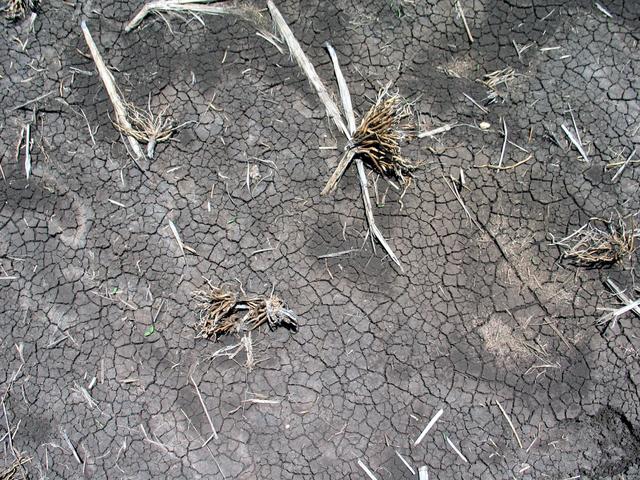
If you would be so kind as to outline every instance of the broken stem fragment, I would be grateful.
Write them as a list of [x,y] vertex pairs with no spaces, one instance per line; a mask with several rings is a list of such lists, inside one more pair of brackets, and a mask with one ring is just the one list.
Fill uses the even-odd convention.
[[178,14],[182,12],[188,12],[204,25],[204,23],[198,14],[216,16],[228,15],[237,17],[255,27],[257,31],[257,35],[262,37],[274,46],[282,53],[279,39],[272,33],[268,22],[257,8],[249,3],[236,0],[223,1],[215,0],[156,0],[149,2],[142,7],[125,27],[125,32],[130,32],[136,27],[150,14],[156,13],[160,15],[165,12]]
[[[81,27],[87,44],[89,48],[100,77],[104,85],[113,106],[117,124],[127,131],[133,129],[127,118],[127,112],[123,101],[120,96],[112,74],[108,69],[100,53],[84,20],[82,20]],[[137,160],[144,156],[141,146],[133,136],[127,135],[128,141],[134,153]]]

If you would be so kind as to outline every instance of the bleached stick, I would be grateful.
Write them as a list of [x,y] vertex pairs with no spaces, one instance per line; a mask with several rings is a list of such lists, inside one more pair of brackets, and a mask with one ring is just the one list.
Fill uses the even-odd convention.
[[443,409],[440,409],[433,417],[427,425],[419,436],[414,443],[414,446],[416,446],[420,444],[420,443],[435,424],[442,415],[443,413]]
[[371,471],[361,460],[358,460],[358,464],[363,470],[371,480],[378,480],[376,476]]
[[398,457],[411,473],[411,474],[415,476],[416,472],[415,471],[404,457],[396,450],[395,451],[395,452]]
[[498,400],[496,400],[496,403],[503,415],[507,421],[517,441],[520,448],[522,449],[523,447],[521,440],[511,420],[502,406]]

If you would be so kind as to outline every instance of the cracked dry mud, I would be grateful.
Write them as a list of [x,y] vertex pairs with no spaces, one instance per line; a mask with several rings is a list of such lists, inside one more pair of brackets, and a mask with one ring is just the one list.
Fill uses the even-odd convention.
[[[561,261],[547,233],[561,238],[595,216],[638,213],[640,165],[631,163],[614,183],[605,164],[623,160],[639,142],[640,3],[629,1],[602,1],[611,19],[589,1],[461,1],[475,41],[471,46],[453,1],[281,1],[277,4],[325,82],[337,92],[325,40],[336,48],[359,115],[366,110],[380,87],[390,81],[402,94],[415,101],[426,130],[450,123],[490,122],[488,132],[462,125],[435,137],[413,142],[405,153],[426,160],[401,206],[392,190],[374,211],[380,227],[405,266],[403,274],[365,239],[366,227],[355,169],[350,168],[333,196],[319,196],[344,147],[308,82],[293,63],[243,23],[228,17],[205,17],[203,22],[151,17],[129,35],[122,30],[143,1],[43,2],[30,32],[28,20],[1,28],[2,181],[0,189],[0,331],[2,335],[2,435],[12,428],[12,447],[33,459],[24,466],[33,478],[89,478],[364,479],[359,459],[380,479],[413,478],[396,451],[416,469],[427,464],[431,478],[544,479],[640,479],[639,319],[630,312],[606,332],[594,325],[604,308],[620,306],[602,283],[609,276],[635,297],[633,263],[589,271]],[[196,313],[190,293],[205,284],[204,278],[261,295],[274,290],[299,315],[300,331],[254,331],[254,353],[261,362],[249,372],[236,361],[209,357],[233,338],[217,343],[195,338]],[[80,32],[84,18],[129,102],[165,106],[177,122],[193,122],[159,146],[144,175],[132,164],[111,121],[112,109]],[[486,115],[462,94],[482,101],[488,89],[475,80],[510,65],[517,74]],[[533,154],[529,161],[507,172],[477,167],[498,161],[502,148],[501,117],[512,141]],[[468,187],[460,195],[479,226],[469,221],[444,179],[464,168]],[[591,162],[584,164],[560,128],[571,123],[569,104]],[[15,156],[21,130],[31,122],[32,173],[25,179],[24,148]],[[212,431],[189,375],[195,380],[219,437],[202,446]],[[529,155],[508,143],[504,161],[509,166]],[[440,408],[444,413],[418,447],[413,442]],[[182,254],[168,223],[173,221],[184,243],[198,252]],[[7,437],[3,436],[2,464],[14,461]],[[496,401],[504,407],[523,445],[521,449]],[[351,249],[355,252],[325,260],[317,256]],[[144,336],[163,299],[153,335]],[[49,96],[18,110],[8,110],[44,94]],[[447,437],[468,460],[467,464],[450,448]]]

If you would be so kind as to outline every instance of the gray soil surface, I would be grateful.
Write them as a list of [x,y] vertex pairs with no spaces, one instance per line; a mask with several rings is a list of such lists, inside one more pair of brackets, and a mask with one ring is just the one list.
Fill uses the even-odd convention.
[[[1,464],[11,464],[16,450],[32,460],[24,466],[31,478],[367,479],[359,460],[380,480],[414,478],[396,451],[415,469],[426,464],[432,479],[640,479],[639,318],[629,311],[607,330],[595,325],[603,310],[621,305],[603,283],[610,276],[635,299],[638,254],[617,266],[587,269],[560,260],[561,250],[549,244],[596,217],[640,212],[640,164],[631,163],[615,181],[607,163],[623,161],[640,142],[640,1],[600,0],[610,17],[590,1],[530,0],[460,0],[475,41],[471,45],[453,0],[394,0],[278,1],[278,6],[328,87],[337,91],[330,59],[322,45],[328,40],[337,51],[359,115],[366,111],[379,88],[387,83],[414,102],[426,130],[453,123],[465,124],[436,136],[412,141],[405,153],[425,162],[403,200],[379,178],[375,214],[381,229],[403,263],[403,273],[369,240],[355,168],[350,168],[332,196],[319,196],[345,145],[300,69],[246,23],[227,16],[192,18],[150,16],[130,34],[123,30],[143,0],[43,1],[35,21],[5,22],[0,32],[1,167],[0,210]],[[196,340],[193,326],[198,319],[191,293],[207,280],[261,295],[274,289],[301,318],[298,332],[264,329],[252,333],[257,366],[247,371],[242,353],[233,360],[211,359],[212,353],[238,339]],[[138,170],[111,122],[114,114],[79,27],[84,18],[127,100],[162,107],[179,123],[191,121]],[[516,73],[490,105],[482,76],[508,66]],[[533,157],[517,168],[503,171],[479,167],[499,160],[503,143],[502,118],[512,142],[505,150],[505,166]],[[560,127],[572,127],[571,111],[590,160],[586,164]],[[462,168],[468,184],[460,193],[474,224],[445,182]],[[19,135],[30,124],[32,176],[25,178],[25,149]],[[440,408],[444,413],[419,445],[414,440]],[[193,253],[182,254],[169,225],[170,220]],[[212,432],[192,377],[219,436],[202,445]],[[153,335],[144,335],[163,301]],[[317,256],[352,249],[351,253],[322,260]],[[486,114],[463,95],[485,104]],[[46,93],[44,99],[13,109]]]

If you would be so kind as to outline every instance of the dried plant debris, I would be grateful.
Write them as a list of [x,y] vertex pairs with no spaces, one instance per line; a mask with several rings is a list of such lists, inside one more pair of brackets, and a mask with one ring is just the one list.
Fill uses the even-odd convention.
[[125,31],[129,32],[141,23],[149,13],[157,14],[161,16],[165,13],[171,13],[175,15],[186,13],[191,15],[204,25],[200,15],[229,15],[237,17],[253,26],[260,35],[279,49],[279,40],[272,32],[272,26],[269,21],[256,6],[246,1],[232,0],[228,1],[212,0],[156,0],[145,4],[125,27]]
[[126,102],[112,75],[100,53],[84,20],[81,25],[86,41],[99,74],[113,106],[115,118],[112,123],[128,140],[135,161],[141,158],[143,154],[140,142],[147,144],[147,156],[153,159],[156,144],[169,139],[180,126],[174,126],[172,119],[166,115],[167,107],[155,114],[151,108],[151,97],[145,110]]
[[18,21],[24,19],[27,15],[35,10],[36,6],[36,0],[7,0],[1,3],[0,10],[6,19],[12,21]]
[[25,479],[29,477],[24,467],[27,463],[31,462],[31,458],[18,453],[14,458],[13,462],[0,467],[0,480],[12,480]]
[[581,265],[593,267],[603,265],[611,265],[623,261],[634,253],[637,247],[636,241],[640,236],[640,230],[637,226],[634,219],[625,219],[619,215],[618,220],[607,220],[594,218],[570,235],[558,241],[553,242],[564,249],[563,257],[568,258]]
[[117,120],[113,122],[114,126],[125,135],[132,137],[139,141],[147,145],[147,157],[153,160],[155,152],[155,147],[157,143],[169,140],[174,133],[179,127],[175,125],[171,117],[166,115],[169,106],[165,106],[157,114],[152,111],[150,98],[146,109],[142,109],[130,103],[125,103],[125,111],[127,122],[123,124]]
[[225,334],[240,334],[254,330],[265,324],[272,329],[281,326],[297,331],[297,317],[293,311],[289,310],[281,299],[273,295],[267,296],[251,296],[241,295],[228,289],[209,285],[206,289],[193,292],[193,296],[196,301],[200,319],[196,326],[197,337],[217,339]]
[[416,126],[415,115],[411,104],[397,93],[392,94],[386,86],[379,92],[376,102],[364,116],[352,135],[346,147],[345,152],[322,192],[325,195],[335,190],[340,179],[353,158],[360,159],[370,168],[392,182],[396,180],[402,185],[405,190],[411,185],[414,171],[421,166],[422,162],[409,159],[401,154],[401,147],[403,142],[408,141],[416,136]]
[[[367,222],[372,238],[376,238],[396,265],[403,270],[399,260],[375,223],[368,187],[368,180],[363,160],[360,155],[356,155],[355,143],[353,138],[357,130],[354,112],[352,107],[351,98],[346,81],[342,73],[336,53],[329,43],[325,44],[331,58],[339,90],[343,111],[341,112],[333,98],[320,78],[282,15],[272,0],[267,0],[267,4],[276,28],[289,49],[291,55],[314,88],[328,115],[333,121],[338,129],[344,134],[351,148],[347,148],[322,193],[325,194],[333,190],[352,160],[355,160]],[[394,173],[399,169],[393,169]]]
[[508,87],[509,82],[515,79],[516,75],[516,71],[511,67],[507,67],[503,69],[494,71],[483,76],[480,82],[489,88],[489,94],[487,100],[491,103],[495,101],[499,97],[503,97],[503,93],[501,91],[501,87],[509,88]]
[[413,137],[415,130],[414,114],[410,104],[403,98],[397,94],[390,94],[386,88],[379,93],[376,102],[365,115],[352,137],[348,147],[358,152],[356,154],[362,157],[365,163],[377,172],[389,178],[396,178],[405,186],[410,185],[412,172],[421,166],[421,162],[413,161],[401,155],[401,142]]

